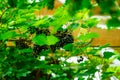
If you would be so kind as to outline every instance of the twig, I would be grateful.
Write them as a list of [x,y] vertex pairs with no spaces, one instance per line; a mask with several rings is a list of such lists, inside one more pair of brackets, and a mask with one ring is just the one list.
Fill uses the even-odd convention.
[[1,24],[0,25],[2,25],[2,18],[5,13],[9,8],[8,6],[2,13],[0,17],[0,22]]

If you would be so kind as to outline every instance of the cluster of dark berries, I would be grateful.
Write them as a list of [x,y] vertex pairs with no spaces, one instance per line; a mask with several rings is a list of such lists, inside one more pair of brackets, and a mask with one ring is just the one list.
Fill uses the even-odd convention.
[[56,43],[57,48],[58,47],[62,47],[70,43],[73,43],[74,41],[72,34],[66,30],[67,31],[57,31],[57,33],[55,35],[57,38],[58,36],[59,42]]
[[19,39],[17,40],[16,41],[16,46],[18,49],[22,49],[29,48],[29,47],[26,40],[24,39]]
[[[58,49],[61,48],[66,45],[70,43],[73,43],[74,41],[72,34],[66,30],[59,30],[53,35],[56,36],[59,40],[59,42],[58,42],[54,45],[49,46],[45,45],[41,46],[36,44],[34,44],[33,49],[33,53],[34,55],[38,55],[42,50],[48,50],[50,47],[51,52],[55,52],[57,48]],[[42,34],[46,34],[44,35],[48,36],[50,35],[50,33],[49,29],[45,28],[36,28],[34,33],[36,33],[36,35]]]
[[[48,50],[48,46],[46,45],[41,46],[36,44],[34,44],[33,49],[33,55],[35,56],[39,54],[42,50]],[[50,35],[50,31],[46,28],[36,28],[35,31],[36,35],[45,34],[46,36]]]

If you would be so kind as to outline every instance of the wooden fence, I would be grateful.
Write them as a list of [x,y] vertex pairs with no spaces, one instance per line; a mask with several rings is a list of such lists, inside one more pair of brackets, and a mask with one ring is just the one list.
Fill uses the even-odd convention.
[[102,29],[96,28],[91,28],[90,30],[91,32],[95,32],[99,34],[99,37],[94,39],[93,38],[92,45],[93,46],[97,46],[106,44],[107,43],[111,45],[109,46],[120,52],[120,30],[113,29],[111,30]]

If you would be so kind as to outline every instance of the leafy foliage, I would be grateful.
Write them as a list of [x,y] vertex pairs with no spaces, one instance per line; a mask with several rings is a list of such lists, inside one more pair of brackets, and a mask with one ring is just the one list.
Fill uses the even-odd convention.
[[[112,60],[114,60],[110,58],[117,54],[117,58],[120,60],[119,54],[112,52],[104,52],[102,57],[99,53],[103,48],[107,47],[106,45],[100,46],[97,47],[99,48],[94,48],[90,46],[90,42],[88,42],[94,38],[98,37],[98,34],[89,32],[80,33],[76,38],[72,34],[73,31],[78,28],[83,28],[88,29],[95,26],[97,24],[98,20],[91,17],[90,9],[94,8],[92,0],[66,0],[65,4],[58,8],[52,16],[52,17],[47,15],[43,15],[43,17],[38,18],[34,13],[35,11],[43,8],[46,7],[49,9],[53,9],[54,8],[54,4],[56,0],[41,0],[40,2],[36,2],[36,0],[31,0],[32,2],[27,1],[29,0],[0,0],[0,80],[63,80],[61,79],[68,80],[72,80],[76,78],[80,80],[84,80],[85,75],[86,76],[88,80],[92,80],[95,76],[95,73],[98,72],[102,74],[98,79],[102,79],[106,80],[111,78],[109,77],[115,76],[119,79],[120,78],[119,73],[120,68],[118,66],[115,71],[110,65]],[[104,14],[104,12],[111,15],[113,17],[107,22],[108,27],[115,27],[119,26],[119,15],[115,16],[113,12],[117,12],[115,13],[119,14],[119,11],[118,6],[114,9],[113,10],[115,3],[116,0],[95,0],[96,4],[98,4],[102,11]],[[70,59],[75,56],[77,57],[77,62],[69,62],[69,58]],[[110,2],[112,4],[107,4]]]

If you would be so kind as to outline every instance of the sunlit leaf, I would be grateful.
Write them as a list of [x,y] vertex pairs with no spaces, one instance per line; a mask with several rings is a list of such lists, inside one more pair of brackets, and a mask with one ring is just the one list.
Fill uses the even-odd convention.
[[13,38],[17,35],[15,31],[10,31],[0,34],[0,40],[4,40],[8,39]]
[[52,35],[49,36],[47,36],[47,45],[53,45],[60,40],[56,37]]
[[45,21],[46,20],[42,19],[37,21],[32,25],[34,26],[38,26],[45,23]]
[[83,28],[90,28],[95,26],[96,24],[97,26],[98,20],[96,18],[93,18],[86,20],[82,25]]
[[90,33],[88,33],[86,34],[80,35],[78,39],[81,40],[89,40],[90,39],[99,37],[100,36],[96,33],[92,33],[94,32]]
[[36,36],[32,39],[32,43],[33,42],[38,45],[42,45],[41,46],[46,44],[47,40],[46,41],[46,36],[43,34],[39,34],[41,35]]

